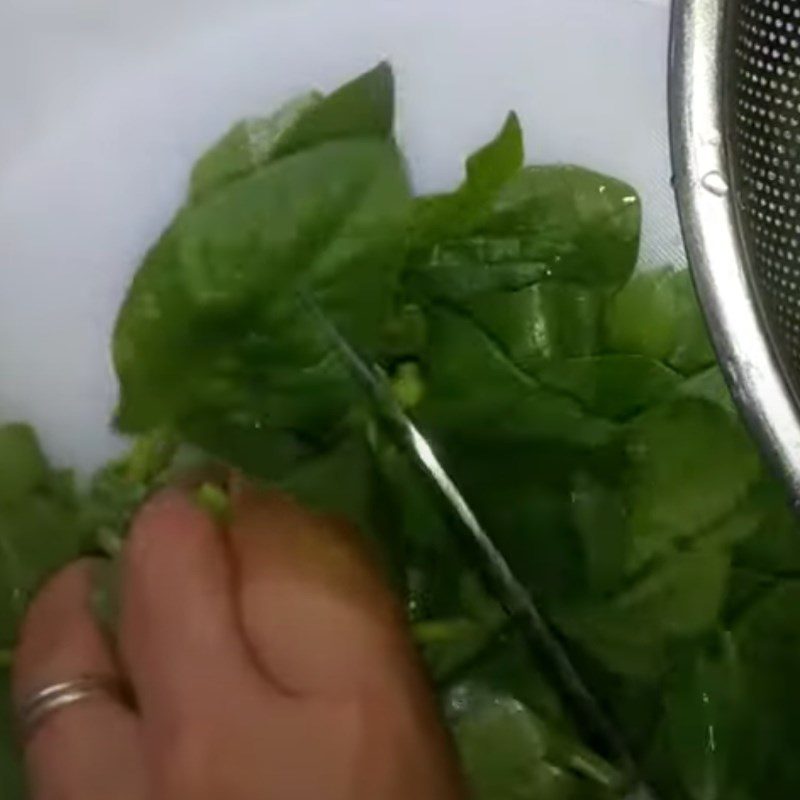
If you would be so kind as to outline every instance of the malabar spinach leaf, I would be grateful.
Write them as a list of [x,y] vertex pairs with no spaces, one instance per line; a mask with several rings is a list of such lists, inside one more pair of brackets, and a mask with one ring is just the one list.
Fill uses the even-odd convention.
[[644,272],[637,275],[619,292],[609,305],[606,317],[607,345],[614,351],[640,354],[660,359],[680,372],[691,374],[714,363],[714,357],[703,320],[700,313],[688,270],[663,269]]
[[415,200],[409,230],[409,262],[424,260],[431,248],[443,241],[459,238],[469,234],[490,210],[492,202],[503,183],[509,179],[522,167],[524,156],[522,133],[517,116],[512,112],[508,116],[501,130],[494,139],[467,159],[465,180],[454,192],[420,197]]
[[244,120],[234,125],[228,133],[198,160],[192,172],[190,190],[190,203],[200,201],[227,184],[250,174],[276,160],[329,141],[344,139],[389,139],[392,134],[394,107],[394,84],[391,70],[387,63],[382,63],[327,96],[315,91],[293,98],[269,116]]
[[13,647],[19,623],[27,605],[34,592],[51,573],[79,554],[84,543],[84,529],[70,474],[54,470],[48,465],[33,431],[26,425],[12,424],[0,427],[0,649]]
[[378,141],[331,142],[281,160],[223,189],[207,201],[182,210],[136,275],[118,319],[114,337],[114,356],[120,383],[119,428],[137,433],[156,426],[176,428],[203,446],[230,426],[298,431],[313,437],[335,424],[357,399],[346,365],[332,352],[330,339],[305,309],[303,293],[310,293],[346,337],[366,353],[373,353],[380,342],[382,324],[391,304],[401,258],[400,246],[408,194],[403,167],[393,145]]

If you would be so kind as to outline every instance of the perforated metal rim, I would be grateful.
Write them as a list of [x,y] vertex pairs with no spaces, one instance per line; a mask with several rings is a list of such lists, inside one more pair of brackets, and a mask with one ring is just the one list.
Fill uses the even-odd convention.
[[797,504],[800,494],[800,418],[789,378],[767,320],[767,309],[762,305],[751,256],[744,241],[741,216],[730,158],[732,144],[730,140],[731,118],[725,116],[726,69],[732,69],[728,48],[734,9],[730,0],[674,0],[673,11],[669,103],[672,153],[676,196],[691,269],[718,356],[733,395],[764,452],[779,467]]
[[743,234],[753,270],[752,276],[760,292],[773,339],[779,348],[787,379],[796,390],[800,373],[800,4],[795,0],[742,0],[734,4],[729,26],[730,86],[727,97],[731,163]]

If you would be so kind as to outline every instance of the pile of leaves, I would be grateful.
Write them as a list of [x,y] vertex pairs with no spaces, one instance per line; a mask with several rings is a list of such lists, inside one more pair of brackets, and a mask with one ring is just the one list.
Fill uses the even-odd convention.
[[[800,669],[800,535],[781,491],[763,467],[730,402],[714,359],[686,271],[636,268],[641,210],[635,190],[620,181],[573,166],[525,166],[519,120],[511,113],[495,138],[467,160],[464,180],[452,193],[414,197],[393,130],[393,79],[384,63],[328,96],[313,93],[294,100],[270,117],[240,122],[195,165],[186,203],[141,264],[118,317],[112,348],[120,386],[117,429],[139,437],[129,456],[98,472],[88,492],[77,495],[65,474],[49,469],[29,428],[0,428],[0,645],[11,648],[23,606],[43,576],[78,552],[101,551],[115,559],[131,512],[153,487],[198,458],[234,465],[259,481],[283,487],[316,507],[346,515],[377,541],[432,675],[477,800],[607,800],[625,797],[633,776],[576,718],[515,620],[498,604],[414,462],[377,424],[374,403],[307,303],[308,297],[355,351],[383,372],[397,399],[419,424],[623,737],[647,783],[665,800],[749,800],[800,795],[800,695],[790,684]],[[0,765],[6,797],[13,797],[17,771],[5,714],[0,729]],[[110,570],[104,606],[112,604],[114,571]]]

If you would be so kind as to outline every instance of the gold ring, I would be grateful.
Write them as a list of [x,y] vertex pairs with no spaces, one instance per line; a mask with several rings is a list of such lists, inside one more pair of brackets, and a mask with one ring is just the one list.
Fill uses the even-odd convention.
[[121,681],[110,676],[89,675],[45,686],[28,695],[17,707],[17,718],[18,728],[23,741],[29,739],[47,718],[57,712],[84,701],[105,698],[126,702],[127,693]]

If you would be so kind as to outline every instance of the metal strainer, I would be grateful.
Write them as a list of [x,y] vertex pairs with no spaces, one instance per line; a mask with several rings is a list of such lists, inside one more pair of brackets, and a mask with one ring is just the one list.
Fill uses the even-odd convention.
[[800,0],[674,0],[670,101],[671,133],[676,194],[690,263],[714,344],[736,401],[766,452],[784,474],[796,504],[800,507]]

